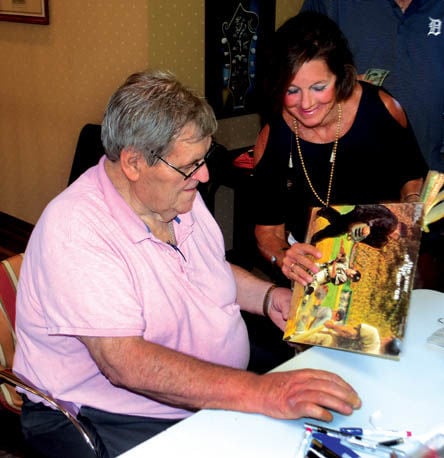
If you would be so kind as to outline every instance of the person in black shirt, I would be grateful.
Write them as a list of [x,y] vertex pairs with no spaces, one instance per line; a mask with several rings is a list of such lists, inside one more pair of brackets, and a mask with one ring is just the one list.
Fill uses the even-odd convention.
[[358,80],[352,54],[346,39],[334,21],[321,13],[303,12],[289,19],[276,32],[270,45],[269,74],[263,85],[267,109],[263,111],[265,124],[259,134],[254,150],[255,165],[254,176],[255,195],[254,209],[255,235],[260,253],[280,268],[286,279],[307,285],[318,270],[315,262],[321,255],[314,247],[305,243],[291,244],[295,241],[304,242],[309,213],[312,207],[329,207],[336,204],[370,204],[399,201],[418,201],[423,181],[428,169],[406,115],[399,103],[380,87]]

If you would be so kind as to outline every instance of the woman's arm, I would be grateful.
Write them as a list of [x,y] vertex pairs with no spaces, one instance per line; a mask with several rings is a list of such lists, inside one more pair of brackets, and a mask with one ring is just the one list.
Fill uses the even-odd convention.
[[379,90],[379,95],[384,104],[388,111],[391,115],[402,127],[406,128],[408,125],[407,117],[405,112],[400,103],[386,92],[382,90]]
[[263,257],[269,261],[274,263],[282,268],[285,252],[289,247],[286,236],[284,223],[279,225],[255,225],[255,236],[258,248]]
[[420,202],[420,196],[423,184],[423,178],[419,178],[417,179],[411,180],[405,183],[401,189],[401,202]]
[[285,238],[285,229],[283,223],[282,225],[268,226],[256,225],[255,230],[255,234],[258,248],[262,255],[271,262],[273,260],[281,269],[284,275],[291,280],[296,281],[304,286],[312,281],[312,274],[317,273],[319,268],[315,261],[321,257],[322,253],[312,245],[305,243],[295,243],[290,247]]
[[[408,122],[406,114],[399,102],[384,91],[380,90],[379,93],[380,97],[388,111],[392,116],[402,127],[407,128]],[[423,184],[423,177],[408,181],[404,184],[400,191],[400,202],[418,202],[420,199],[420,195]]]
[[269,132],[270,128],[268,124],[263,127],[259,133],[255,144],[253,148],[254,166],[256,166],[259,162],[263,155],[268,141]]

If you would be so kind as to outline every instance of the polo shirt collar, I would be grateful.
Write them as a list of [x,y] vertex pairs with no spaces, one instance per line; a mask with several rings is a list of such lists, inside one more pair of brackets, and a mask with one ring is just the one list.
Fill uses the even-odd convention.
[[[104,163],[107,156],[103,155],[96,168],[98,181],[102,191],[106,205],[109,209],[110,213],[120,226],[122,230],[133,243],[138,243],[146,239],[152,239],[154,236],[141,219],[128,204],[114,186],[106,173]],[[189,213],[178,216],[174,219],[178,223],[176,234],[178,245],[190,234],[194,223],[193,214]]]

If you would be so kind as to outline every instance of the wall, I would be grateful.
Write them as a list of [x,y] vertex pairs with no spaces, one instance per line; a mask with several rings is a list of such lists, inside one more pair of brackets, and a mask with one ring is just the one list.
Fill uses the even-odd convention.
[[[260,127],[260,121],[258,115],[253,114],[232,118],[223,119],[219,121],[219,128],[216,138],[219,142],[224,144],[229,149],[235,149],[247,146],[253,145]],[[277,28],[288,18],[296,13],[302,3],[303,0],[276,0],[276,15],[275,22]]]
[[129,72],[141,69],[146,66],[148,50],[147,0],[130,0],[110,8],[107,0],[73,2],[61,0],[50,0],[50,26],[0,22],[0,60],[2,64],[0,81],[0,210],[29,222],[34,223],[48,201],[66,187],[78,135],[83,124],[90,122],[100,122],[104,107],[110,94]]
[[[167,68],[175,72],[182,81],[203,93],[204,83],[204,0],[180,0],[169,2],[161,0],[128,0],[124,2],[50,0],[50,26],[0,22],[0,60],[2,67],[0,74],[0,211],[34,224],[46,204],[66,187],[78,135],[82,126],[87,122],[100,123],[105,105],[110,95],[129,74],[149,66]],[[257,123],[254,117],[241,117],[227,126],[221,125],[221,139],[226,139],[229,147],[248,144],[253,141],[257,132]],[[276,23],[280,24],[285,18],[295,13],[300,1],[277,0]]]

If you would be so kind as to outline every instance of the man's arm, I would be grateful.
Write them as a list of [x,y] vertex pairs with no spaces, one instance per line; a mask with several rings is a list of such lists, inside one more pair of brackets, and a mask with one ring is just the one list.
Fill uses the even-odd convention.
[[262,375],[209,363],[150,342],[146,341],[141,337],[78,337],[87,347],[92,357],[102,372],[113,384],[145,395],[161,402],[192,410],[205,408],[212,409],[225,409],[264,414],[276,418],[291,418],[310,417],[329,422],[333,417],[331,410],[348,415],[362,404],[356,393],[343,379],[329,372],[307,369],[297,371],[277,372]]
[[231,264],[237,287],[237,301],[240,305],[242,310],[259,315],[264,313],[264,301],[266,301],[268,306],[268,314],[270,318],[280,329],[284,330],[286,325],[286,320],[288,319],[291,297],[292,293],[290,289],[286,288],[279,288],[273,289],[268,297],[266,297],[268,290],[272,284],[257,277],[239,266]]

